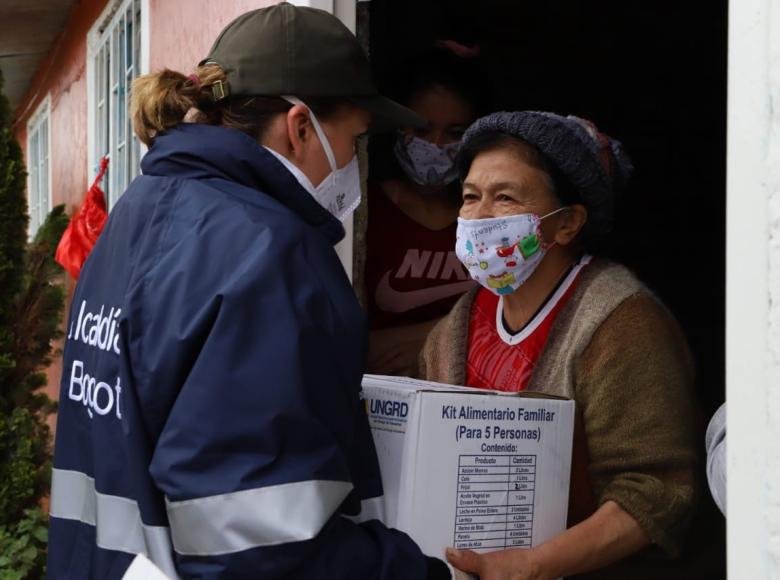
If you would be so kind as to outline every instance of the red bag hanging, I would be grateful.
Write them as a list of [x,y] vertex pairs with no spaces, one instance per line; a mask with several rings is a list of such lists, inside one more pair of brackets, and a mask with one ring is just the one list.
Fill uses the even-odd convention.
[[106,206],[105,195],[100,186],[108,166],[109,160],[105,157],[101,159],[99,172],[87,193],[80,207],[73,216],[60,241],[56,250],[55,259],[74,279],[78,279],[81,268],[95,244],[104,226],[108,216]]

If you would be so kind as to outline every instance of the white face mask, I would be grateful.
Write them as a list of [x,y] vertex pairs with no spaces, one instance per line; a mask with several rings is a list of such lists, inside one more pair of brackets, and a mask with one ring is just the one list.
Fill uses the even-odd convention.
[[439,146],[418,137],[403,134],[398,136],[394,146],[394,154],[401,167],[409,178],[417,184],[427,186],[442,186],[453,182],[457,176],[454,159],[461,142],[451,143],[443,146]]
[[[338,219],[343,222],[353,213],[360,203],[361,195],[358,159],[355,154],[347,165],[339,169],[329,142],[322,128],[313,112],[309,109],[312,124],[324,150],[330,166],[331,172],[316,188],[306,175],[296,166],[286,158],[272,149],[266,147],[293,175],[296,179],[314,198],[318,203]],[[308,107],[299,98],[292,96],[283,96],[284,99],[291,103]]]
[[456,255],[466,267],[473,279],[492,292],[500,296],[512,293],[530,278],[548,250],[554,243],[545,244],[541,239],[540,225],[542,220],[565,209],[564,207],[542,216],[530,213],[495,218],[467,220],[459,218],[456,239]]

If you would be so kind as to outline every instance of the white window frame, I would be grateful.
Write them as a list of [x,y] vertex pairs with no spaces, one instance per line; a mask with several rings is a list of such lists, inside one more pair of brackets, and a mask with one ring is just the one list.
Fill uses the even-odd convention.
[[[134,137],[129,119],[129,82],[134,78],[149,71],[149,47],[150,43],[149,26],[149,0],[110,0],[87,34],[88,139],[87,172],[89,184],[95,177],[99,169],[99,162],[102,155],[98,151],[99,141],[97,133],[97,110],[99,106],[110,106],[109,102],[116,98],[125,99],[124,136],[124,147],[134,146]],[[122,17],[133,4],[140,5],[140,42],[138,46],[139,61],[133,63],[134,68],[132,78],[128,80],[124,96],[113,97],[111,87],[103,98],[104,103],[99,103],[96,91],[101,78],[97,61],[104,46],[114,40],[112,36]],[[146,149],[141,143],[137,152],[131,157],[132,167],[123,167],[123,172],[117,172],[117,164],[113,158],[116,154],[116,142],[118,128],[113,113],[111,117],[108,132],[104,137],[109,150],[108,154],[110,159],[108,171],[103,183],[103,187],[107,194],[107,205],[110,210],[124,191],[128,182],[136,175],[140,173],[139,163]],[[113,62],[109,74],[117,74]]]
[[729,4],[729,39],[727,155],[726,334],[727,450],[727,557],[729,579],[780,577],[780,395],[780,165],[780,135],[777,112],[780,108],[780,13],[778,0],[740,0]]
[[[30,219],[28,227],[28,235],[30,239],[34,237],[53,206],[51,179],[51,102],[50,95],[47,95],[29,119],[27,125],[27,153],[26,157],[28,173],[27,178],[27,192],[28,212]],[[46,135],[45,159],[40,158],[40,150],[34,151],[39,142],[41,129],[44,122]],[[40,209],[41,193],[41,174],[42,164],[46,177],[46,189],[43,193],[47,206],[42,213]],[[36,199],[32,199],[34,194]],[[33,138],[37,136],[37,140]]]

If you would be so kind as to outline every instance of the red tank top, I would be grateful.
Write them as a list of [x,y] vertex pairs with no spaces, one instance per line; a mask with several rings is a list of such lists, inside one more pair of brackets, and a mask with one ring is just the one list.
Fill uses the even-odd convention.
[[519,333],[512,335],[505,329],[503,319],[503,299],[485,289],[479,290],[472,307],[469,330],[469,343],[467,366],[467,385],[480,388],[514,392],[522,391],[527,387],[536,364],[544,349],[552,325],[557,315],[568,301],[576,288],[580,272],[590,261],[590,256],[585,256],[576,264],[536,315]]
[[413,220],[401,211],[377,185],[369,185],[366,275],[366,283],[370,328],[375,329],[429,321],[446,315],[460,296],[475,285],[454,252],[457,223],[440,230],[431,230]]

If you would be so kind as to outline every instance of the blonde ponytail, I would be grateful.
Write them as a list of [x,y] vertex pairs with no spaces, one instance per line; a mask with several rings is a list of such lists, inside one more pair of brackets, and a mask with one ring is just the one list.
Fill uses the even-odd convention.
[[[190,122],[235,128],[259,140],[275,116],[288,111],[292,105],[279,97],[267,96],[229,98],[218,101],[214,100],[212,88],[217,81],[227,83],[226,74],[220,66],[213,62],[198,67],[195,73],[188,76],[168,69],[140,76],[133,82],[130,109],[134,130],[140,141],[149,146],[156,136],[183,122]],[[346,101],[339,98],[308,98],[304,95],[305,102],[320,118],[327,118],[345,105]]]
[[200,88],[193,80],[176,71],[165,69],[158,72],[139,76],[132,85],[131,107],[130,111],[135,133],[144,144],[149,145],[155,136],[180,123],[191,108],[196,107]]

